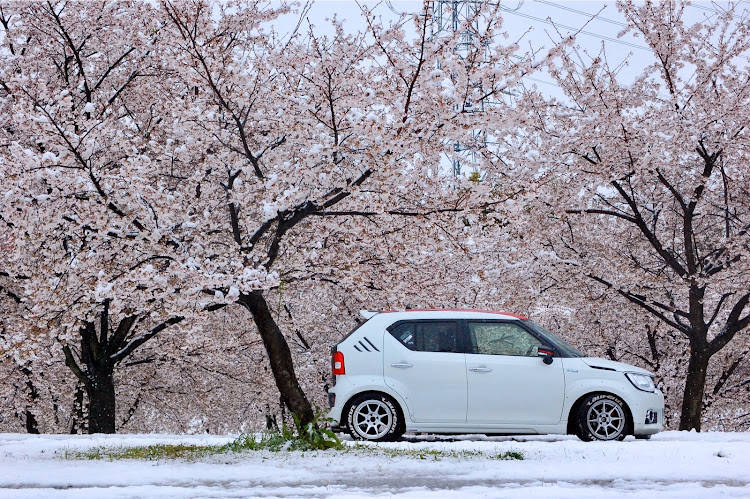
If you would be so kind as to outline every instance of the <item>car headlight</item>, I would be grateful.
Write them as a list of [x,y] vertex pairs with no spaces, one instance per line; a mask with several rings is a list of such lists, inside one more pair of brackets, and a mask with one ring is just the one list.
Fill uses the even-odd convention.
[[628,379],[637,389],[648,392],[655,392],[655,385],[652,376],[644,374],[629,372],[625,374]]

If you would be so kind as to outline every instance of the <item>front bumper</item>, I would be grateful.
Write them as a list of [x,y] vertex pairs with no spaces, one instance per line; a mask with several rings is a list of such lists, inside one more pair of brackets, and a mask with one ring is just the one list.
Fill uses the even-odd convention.
[[653,435],[663,430],[664,426],[664,395],[657,389],[654,393],[640,392],[635,396],[631,402],[630,407],[633,419],[633,434],[638,436],[643,435]]

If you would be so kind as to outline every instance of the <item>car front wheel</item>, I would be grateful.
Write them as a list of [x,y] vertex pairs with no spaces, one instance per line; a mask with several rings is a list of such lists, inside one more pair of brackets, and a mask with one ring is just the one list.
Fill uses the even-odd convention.
[[596,394],[587,397],[578,408],[576,417],[577,434],[583,441],[601,441],[622,440],[626,435],[629,423],[624,401],[617,396],[605,394]]
[[403,434],[404,426],[400,411],[393,400],[388,397],[377,394],[364,394],[353,400],[347,414],[347,424],[349,432],[354,439],[378,442],[395,440]]

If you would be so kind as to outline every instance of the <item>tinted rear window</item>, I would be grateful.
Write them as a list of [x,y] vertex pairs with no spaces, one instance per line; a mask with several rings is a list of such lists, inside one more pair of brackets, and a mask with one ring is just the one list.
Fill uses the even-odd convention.
[[390,334],[408,349],[416,351],[433,352],[460,352],[458,333],[458,321],[415,321],[401,323],[390,329]]

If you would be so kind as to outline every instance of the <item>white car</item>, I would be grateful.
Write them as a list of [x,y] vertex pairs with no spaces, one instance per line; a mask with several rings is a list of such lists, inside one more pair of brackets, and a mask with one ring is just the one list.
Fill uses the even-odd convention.
[[662,430],[664,415],[664,397],[655,386],[653,374],[640,368],[599,358],[586,357],[566,342],[525,317],[505,313],[469,310],[409,310],[398,312],[362,312],[367,321],[332,348],[333,385],[329,390],[330,416],[337,430],[348,430],[354,439],[374,441],[395,440],[408,431],[434,433],[532,434],[575,434],[583,440],[620,440],[630,434],[643,439]]

